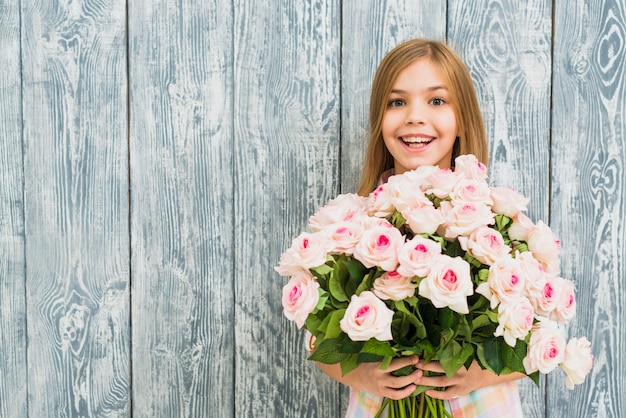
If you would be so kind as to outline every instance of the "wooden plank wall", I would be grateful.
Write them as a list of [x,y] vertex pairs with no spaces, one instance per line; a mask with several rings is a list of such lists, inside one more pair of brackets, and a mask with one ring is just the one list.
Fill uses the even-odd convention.
[[437,1],[387,0],[307,0],[109,1],[13,0],[0,3],[0,417],[342,417],[347,392],[306,361],[303,334],[282,316],[279,294],[285,281],[271,270],[288,244],[318,207],[340,192],[355,191],[360,174],[371,80],[380,58],[399,41],[418,36],[445,39],[462,54],[476,83],[491,144],[491,177],[494,184],[514,186],[531,198],[530,217],[549,221],[564,244],[562,275],[576,282],[579,314],[567,331],[572,336],[586,335],[592,341],[596,364],[586,383],[572,392],[565,389],[562,372],[543,380],[539,388],[526,381],[521,387],[526,417],[621,417],[626,407],[625,337],[626,307],[625,225],[626,159],[624,139],[626,0]]

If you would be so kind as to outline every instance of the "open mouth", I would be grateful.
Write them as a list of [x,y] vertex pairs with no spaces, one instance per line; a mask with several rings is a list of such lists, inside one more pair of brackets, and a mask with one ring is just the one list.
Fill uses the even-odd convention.
[[407,146],[410,148],[421,148],[426,146],[431,143],[434,139],[435,138],[415,137],[400,137],[399,139]]

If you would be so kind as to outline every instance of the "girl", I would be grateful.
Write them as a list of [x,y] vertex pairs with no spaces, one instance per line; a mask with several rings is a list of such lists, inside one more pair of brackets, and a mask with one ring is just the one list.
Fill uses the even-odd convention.
[[[488,157],[487,141],[478,102],[469,72],[457,54],[444,43],[421,39],[413,39],[397,46],[383,59],[378,68],[372,86],[369,117],[370,137],[359,194],[366,196],[390,176],[414,169],[422,165],[437,165],[441,168],[450,168],[458,155],[473,154],[486,165]],[[417,384],[443,388],[425,392],[431,397],[450,401],[449,407],[454,417],[521,417],[521,407],[515,380],[524,376],[520,373],[498,376],[473,363],[469,369],[462,368],[452,377],[425,377],[423,371],[444,372],[438,362],[431,362],[425,365],[416,357],[394,359],[387,370],[382,370],[379,363],[364,363],[343,377],[339,364],[330,365],[318,364],[321,369],[332,378],[350,387],[351,396],[346,418],[374,417],[384,398],[399,399],[409,396],[415,389]],[[417,369],[409,376],[395,377],[390,373],[407,365],[414,365]]]

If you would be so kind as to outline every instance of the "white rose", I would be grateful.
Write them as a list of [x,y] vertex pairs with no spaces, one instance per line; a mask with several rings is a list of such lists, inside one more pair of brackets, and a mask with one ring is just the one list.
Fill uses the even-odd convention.
[[541,221],[539,221],[534,229],[529,235],[527,243],[529,249],[537,260],[545,267],[546,271],[556,274],[558,274],[560,270],[559,251],[560,253],[560,242],[550,228]]
[[560,289],[557,301],[553,312],[554,314],[554,319],[560,322],[568,322],[575,316],[576,306],[576,302],[573,282],[563,278],[557,278],[557,283]]
[[546,374],[552,371],[562,363],[564,359],[566,344],[565,340],[558,327],[548,324],[546,325],[542,324],[539,328],[533,331],[529,340],[527,356],[523,360],[523,365],[528,375],[537,371]]
[[374,281],[372,291],[376,296],[383,300],[392,300],[397,301],[414,296],[417,285],[413,282],[410,277],[403,276],[396,271],[392,271],[384,273]]
[[398,264],[398,250],[405,242],[404,237],[399,230],[393,227],[378,226],[364,231],[361,239],[354,250],[354,257],[362,263],[365,267],[370,268],[375,266],[379,266],[386,271],[391,271],[395,270]]
[[584,337],[578,339],[574,338],[568,342],[565,351],[564,360],[561,366],[566,374],[566,385],[568,389],[573,390],[575,385],[583,383],[585,378],[592,368],[593,362],[593,356],[591,352],[591,343]]
[[426,190],[426,194],[432,194],[443,200],[448,197],[454,188],[457,182],[461,179],[460,175],[449,169],[441,169],[434,172],[427,177],[427,182],[430,183],[430,188]]
[[391,215],[395,212],[395,208],[394,201],[396,197],[394,193],[391,193],[387,184],[382,184],[376,188],[373,192],[371,192],[368,198],[368,212],[370,216],[374,216],[382,218],[385,218]]
[[404,244],[400,249],[398,255],[399,266],[397,270],[400,274],[408,277],[412,277],[416,276],[422,278],[426,277],[437,260],[441,255],[441,246],[438,242],[422,237],[418,235]]
[[482,284],[477,287],[476,292],[482,294],[490,300],[492,310],[501,302],[518,299],[525,295],[525,279],[519,261],[512,258],[497,260],[489,269],[488,280],[486,284]]
[[319,285],[312,275],[307,272],[303,271],[292,277],[287,284],[283,287],[282,294],[282,302],[284,315],[290,320],[294,321],[300,329],[304,325],[308,316],[315,308],[319,300]]
[[353,295],[347,308],[344,316],[340,321],[340,328],[354,341],[366,341],[371,338],[375,338],[381,341],[392,340],[391,325],[394,312],[387,307],[384,302],[379,299],[370,291],[365,291],[358,295]]
[[491,197],[493,200],[493,204],[492,209],[495,213],[502,214],[511,218],[515,217],[519,213],[527,210],[527,206],[530,199],[520,194],[514,189],[510,187],[493,187],[491,190]]
[[322,207],[313,215],[309,219],[309,228],[314,232],[319,231],[332,224],[347,221],[352,221],[356,217],[363,216],[367,210],[367,198],[354,194],[342,194],[333,199],[326,205]]
[[478,160],[475,155],[468,154],[458,156],[455,160],[455,172],[462,174],[465,178],[477,180],[483,180],[487,178],[487,167]]
[[493,203],[491,196],[491,190],[488,184],[484,181],[469,179],[462,179],[456,183],[450,195],[451,199],[456,202],[472,202],[491,206]]
[[419,283],[419,295],[428,298],[436,308],[448,307],[459,313],[466,314],[469,312],[467,301],[467,297],[473,294],[473,285],[470,274],[470,267],[468,263],[459,257],[452,258],[446,255],[441,255],[433,265],[427,277]]
[[471,233],[469,237],[457,237],[462,248],[484,264],[491,265],[501,258],[510,258],[511,248],[505,244],[503,237],[496,229],[484,226],[476,229]]
[[559,284],[561,279],[554,275],[545,272],[544,279],[538,284],[542,287],[540,293],[534,294],[530,294],[532,304],[537,314],[546,318],[554,319],[553,311],[555,310],[557,304],[561,297],[561,292],[562,288]]
[[444,216],[442,212],[437,209],[433,206],[422,206],[424,207],[414,208],[401,212],[403,216],[406,220],[409,227],[414,234],[434,234],[444,220]]
[[313,233],[303,232],[293,240],[292,246],[283,253],[278,267],[274,268],[278,273],[284,276],[294,275],[301,270],[306,270],[320,266],[326,263],[327,255],[332,248],[332,244],[328,239],[327,234],[322,231]]
[[360,240],[365,229],[360,224],[352,222],[340,222],[327,226],[324,230],[331,245],[330,253],[336,253],[353,254],[354,249]]
[[485,226],[493,224],[495,221],[494,215],[488,206],[483,204],[466,203],[455,205],[448,201],[441,202],[440,208],[443,212],[444,216],[444,221],[438,231],[446,240],[452,240],[461,235],[468,236],[476,229]]
[[535,224],[527,216],[520,212],[512,218],[513,221],[508,231],[509,238],[513,240],[527,241],[530,234],[535,228]]
[[498,305],[498,326],[493,334],[496,336],[503,336],[505,341],[509,346],[514,347],[517,339],[524,339],[531,329],[533,324],[534,316],[534,312],[530,301],[525,297],[518,297],[520,298],[503,301]]

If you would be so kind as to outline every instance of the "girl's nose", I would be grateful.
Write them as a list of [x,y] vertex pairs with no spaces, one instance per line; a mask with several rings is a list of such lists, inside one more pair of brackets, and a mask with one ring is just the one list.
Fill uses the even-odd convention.
[[406,123],[410,125],[419,124],[423,124],[425,121],[425,115],[424,110],[421,106],[417,105],[412,105],[407,107]]

